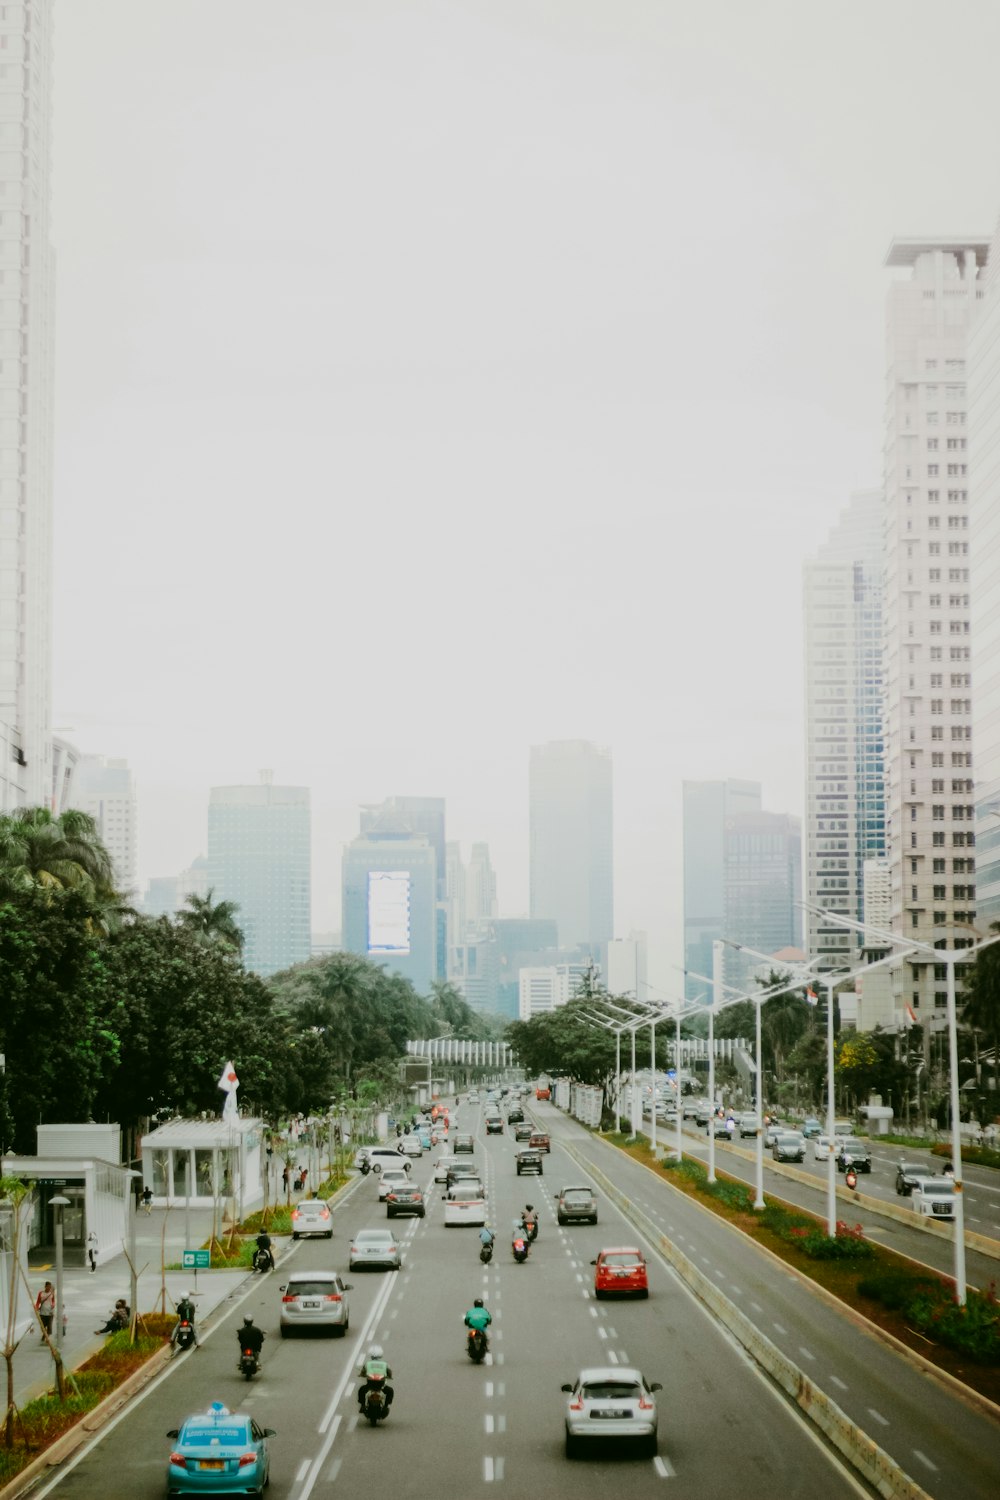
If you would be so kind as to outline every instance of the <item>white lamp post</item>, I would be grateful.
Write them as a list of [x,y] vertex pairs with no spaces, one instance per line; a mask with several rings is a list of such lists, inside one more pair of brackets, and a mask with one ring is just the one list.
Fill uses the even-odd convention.
[[967,963],[980,952],[1000,940],[1000,933],[967,948],[939,948],[856,922],[840,914],[810,907],[825,918],[863,934],[868,933],[882,941],[902,946],[902,950],[877,964],[864,966],[847,975],[841,975],[838,981],[856,974],[864,974],[884,964],[901,960],[914,951],[926,952],[934,963],[945,963],[947,971],[947,1017],[949,1049],[951,1130],[954,1179],[954,1274],[956,1298],[959,1304],[964,1306],[967,1300],[964,1229],[964,1210],[959,1103],[957,1023],[956,967],[958,963]]

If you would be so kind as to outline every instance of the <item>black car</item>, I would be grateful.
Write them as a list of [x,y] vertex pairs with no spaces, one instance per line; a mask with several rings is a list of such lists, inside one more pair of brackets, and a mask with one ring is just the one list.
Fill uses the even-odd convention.
[[561,1225],[571,1222],[580,1222],[585,1221],[594,1224],[598,1222],[597,1200],[593,1191],[589,1186],[570,1186],[562,1189],[557,1200],[557,1222]]
[[411,1214],[421,1217],[425,1216],[425,1205],[423,1189],[417,1186],[409,1185],[392,1188],[385,1198],[388,1219],[407,1214]]
[[474,1154],[474,1138],[472,1134],[466,1133],[459,1133],[455,1135],[452,1147],[453,1154]]
[[523,1173],[532,1172],[542,1175],[544,1170],[541,1153],[537,1150],[532,1148],[527,1148],[516,1152],[516,1164],[517,1176]]
[[504,1129],[503,1122],[500,1117],[491,1117],[486,1120],[486,1134],[502,1134]]
[[898,1194],[909,1198],[918,1179],[931,1175],[928,1167],[920,1164],[901,1161],[897,1167],[895,1187]]
[[508,1110],[507,1117],[508,1125],[514,1125],[524,1121],[524,1114],[522,1109],[518,1106],[513,1106]]
[[525,1142],[529,1141],[534,1129],[532,1123],[527,1121],[522,1121],[514,1126],[513,1133],[516,1142]]
[[870,1149],[866,1142],[853,1138],[849,1142],[844,1144],[838,1153],[836,1159],[838,1171],[845,1172],[850,1168],[856,1172],[870,1174],[872,1169],[872,1159]]

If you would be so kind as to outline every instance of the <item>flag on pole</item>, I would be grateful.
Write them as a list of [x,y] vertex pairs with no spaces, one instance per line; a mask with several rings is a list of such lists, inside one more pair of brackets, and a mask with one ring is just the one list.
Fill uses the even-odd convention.
[[913,1010],[909,1004],[904,1004],[904,1010],[908,1025],[916,1024],[917,1019]]
[[225,1066],[217,1086],[221,1090],[229,1094],[234,1093],[239,1086],[239,1081],[235,1071],[233,1063],[230,1060]]
[[818,997],[815,991],[811,988],[807,988],[805,997],[808,1004],[812,1006],[818,1006]]

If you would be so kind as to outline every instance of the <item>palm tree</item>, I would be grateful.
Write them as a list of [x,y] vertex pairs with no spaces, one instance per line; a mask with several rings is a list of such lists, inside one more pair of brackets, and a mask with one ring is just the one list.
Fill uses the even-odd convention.
[[216,946],[236,954],[241,954],[244,946],[244,934],[235,919],[239,907],[237,903],[225,900],[213,902],[214,888],[209,888],[204,897],[193,893],[188,895],[186,908],[179,911],[176,918],[178,924],[194,937],[196,941],[205,946]]
[[76,890],[103,907],[117,902],[112,861],[99,836],[95,820],[86,812],[69,809],[57,817],[44,807],[18,808],[0,817],[0,891]]

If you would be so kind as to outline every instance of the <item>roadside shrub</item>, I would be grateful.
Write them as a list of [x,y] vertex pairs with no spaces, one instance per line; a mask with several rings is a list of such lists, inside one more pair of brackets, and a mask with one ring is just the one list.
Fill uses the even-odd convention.
[[743,1184],[720,1179],[713,1184],[705,1182],[701,1189],[708,1195],[735,1211],[744,1213],[752,1211],[753,1195],[750,1189]]
[[890,1310],[902,1310],[908,1305],[918,1291],[942,1284],[935,1278],[923,1277],[905,1270],[893,1269],[862,1277],[857,1286],[858,1294],[878,1302]]
[[859,1279],[858,1292],[902,1314],[925,1337],[955,1349],[978,1363],[994,1365],[1000,1364],[1000,1310],[992,1283],[987,1293],[969,1290],[965,1307],[959,1306],[951,1285],[937,1278],[897,1271]]
[[663,1159],[660,1164],[662,1169],[672,1172],[687,1179],[696,1187],[700,1187],[707,1182],[707,1174],[705,1169],[699,1162],[686,1158],[679,1161],[672,1157]]
[[844,1227],[846,1232],[841,1232],[842,1226],[838,1224],[836,1234],[832,1237],[818,1228],[806,1233],[798,1243],[803,1252],[811,1258],[819,1260],[856,1260],[873,1258],[875,1253],[872,1245],[862,1235]]

